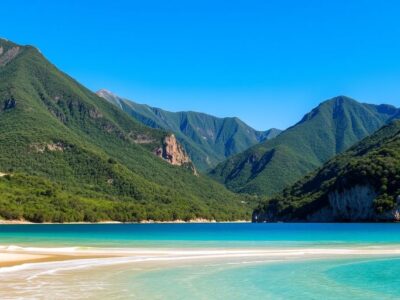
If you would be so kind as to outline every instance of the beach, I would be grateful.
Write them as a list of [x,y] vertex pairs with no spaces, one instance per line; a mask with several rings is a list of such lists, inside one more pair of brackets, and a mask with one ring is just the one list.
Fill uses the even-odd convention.
[[[110,285],[112,281],[108,282],[113,274],[124,272],[137,275],[148,274],[155,272],[167,272],[171,270],[198,269],[208,265],[210,270],[214,268],[227,270],[238,268],[293,263],[338,260],[350,260],[400,257],[400,247],[364,247],[331,249],[327,248],[302,248],[288,249],[284,248],[264,249],[120,249],[116,249],[42,248],[26,248],[2,246],[0,252],[0,296],[11,299],[33,295],[46,299],[59,295],[66,299],[76,299],[84,289],[86,297],[100,299],[114,298],[121,292]],[[129,299],[132,295],[133,291],[127,290],[125,294]],[[59,294],[60,290],[68,291],[69,295]],[[76,288],[77,281],[81,286]],[[53,289],[55,283],[58,289]],[[152,299],[151,295],[146,296]],[[104,274],[108,274],[105,279]]]

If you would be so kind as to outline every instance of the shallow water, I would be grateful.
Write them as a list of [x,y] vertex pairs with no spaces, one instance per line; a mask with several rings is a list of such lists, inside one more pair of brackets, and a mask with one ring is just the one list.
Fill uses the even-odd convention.
[[292,246],[316,244],[316,245],[349,244],[400,244],[400,224],[384,223],[380,224],[272,224],[228,223],[230,224],[110,224],[32,225],[0,225],[0,244],[17,244],[23,246],[76,246],[123,247],[194,247],[247,247],[251,246],[258,247],[281,245]]
[[[170,255],[165,259],[135,256],[127,258],[99,259],[29,265],[6,270],[0,268],[0,299],[30,298],[39,299],[160,299],[400,299],[400,254],[379,254],[381,249],[400,250],[400,224],[150,224],[102,225],[12,225],[0,226],[0,246],[7,247],[11,245],[27,248],[66,247],[72,251],[88,249],[101,249],[109,253],[123,249],[128,252],[139,249],[163,250],[168,249],[205,252],[212,249],[219,253],[225,249],[231,251],[272,249],[280,254],[255,256],[247,255],[214,257],[182,260],[182,254]],[[313,255],[302,255],[302,249],[306,253],[310,249],[366,249],[371,252],[378,251],[376,255],[339,255],[335,254]],[[294,251],[296,255],[292,256],[290,251]]]
[[318,260],[272,263],[264,263],[235,266],[224,265],[216,266],[186,267],[149,272],[130,277],[126,274],[125,280],[129,281],[129,289],[135,292],[138,299],[188,299],[189,295],[193,299],[361,299],[399,299],[400,291],[400,277],[400,259],[363,259],[346,259]]

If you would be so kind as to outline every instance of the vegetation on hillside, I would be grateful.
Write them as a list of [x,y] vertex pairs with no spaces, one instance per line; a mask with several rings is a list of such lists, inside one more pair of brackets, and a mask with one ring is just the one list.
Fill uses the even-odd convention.
[[171,112],[126,100],[119,97],[105,90],[100,90],[97,94],[103,97],[132,116],[141,123],[149,127],[162,129],[170,131],[174,133],[185,148],[194,163],[199,170],[204,171],[209,169],[227,158],[263,141],[276,137],[281,131],[277,129],[271,129],[264,132],[255,130],[237,118],[219,118],[202,113],[194,112]]
[[7,49],[19,47],[18,54],[0,67],[0,154],[0,172],[10,174],[0,179],[0,218],[24,218],[31,221],[69,221],[102,220],[135,221],[144,219],[165,220],[200,218],[223,220],[249,219],[251,208],[250,200],[227,191],[223,186],[204,176],[194,176],[190,170],[171,165],[154,155],[154,150],[161,145],[167,132],[150,128],[140,124],[127,114],[87,89],[49,63],[36,48],[28,46],[22,47],[0,39],[0,47]]
[[311,171],[319,167],[329,159],[346,150],[355,143],[374,132],[394,117],[398,112],[397,108],[387,105],[378,105],[363,104],[349,98],[341,96],[324,102],[303,117],[301,121],[275,138],[255,146],[240,154],[236,155],[219,165],[210,173],[211,177],[224,184],[230,189],[236,192],[272,196],[286,187],[291,185]]
[[271,199],[256,209],[256,214],[271,213],[278,220],[305,220],[311,215],[330,205],[328,197],[331,192],[348,190],[356,186],[371,186],[377,194],[373,204],[376,215],[382,214],[392,209],[397,205],[400,194],[400,121],[396,121],[384,127],[371,136],[366,138],[345,152],[331,160],[315,172],[305,177],[289,188],[285,189],[280,195]]

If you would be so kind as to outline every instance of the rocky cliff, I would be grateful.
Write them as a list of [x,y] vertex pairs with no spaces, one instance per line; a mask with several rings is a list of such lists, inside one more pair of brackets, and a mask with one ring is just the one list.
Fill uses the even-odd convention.
[[307,215],[305,219],[298,219],[279,215],[271,206],[269,210],[263,211],[255,211],[252,218],[253,222],[277,222],[282,221],[291,222],[295,221],[318,222],[334,222],[341,221],[352,222],[381,221],[400,221],[400,197],[399,195],[393,208],[383,212],[378,212],[375,210],[374,201],[378,195],[372,186],[368,185],[356,185],[356,186],[340,191],[336,190],[328,194],[328,201],[327,205]]
[[192,170],[195,175],[197,175],[197,171],[194,166],[190,158],[185,150],[177,140],[174,134],[170,134],[164,138],[163,145],[155,150],[155,154],[166,161],[173,165],[187,167]]
[[277,129],[272,129],[265,131],[258,131],[252,128],[237,118],[220,118],[210,115],[202,113],[190,111],[172,112],[142,104],[137,103],[120,97],[105,89],[97,91],[97,95],[105,99],[129,114],[142,124],[154,128],[159,128],[175,134],[176,138],[184,147],[196,167],[201,171],[207,171],[230,156],[241,152],[256,144],[276,137],[281,131]]
[[400,197],[398,197],[393,208],[384,212],[377,212],[375,209],[374,202],[378,195],[374,188],[370,185],[357,185],[353,187],[342,191],[336,191],[332,192],[328,195],[329,205],[321,209],[308,217],[308,222],[317,222],[338,221],[342,220],[354,222],[361,222],[373,220],[382,221],[400,221]]

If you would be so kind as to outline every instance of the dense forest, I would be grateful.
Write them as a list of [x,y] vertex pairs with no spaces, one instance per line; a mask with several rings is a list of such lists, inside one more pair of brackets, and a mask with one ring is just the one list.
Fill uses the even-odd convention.
[[163,148],[163,140],[172,133],[144,126],[116,107],[87,89],[46,60],[36,48],[29,46],[20,46],[0,38],[0,104],[0,172],[4,175],[0,180],[0,217],[7,219],[24,219],[37,222],[97,221],[104,220],[129,221],[149,220],[169,220],[201,218],[223,220],[249,219],[254,202],[253,198],[236,195],[204,175],[196,176],[191,166],[175,166],[155,155],[156,150]]
[[[360,217],[359,221],[386,220],[391,221],[396,219],[396,210],[398,209],[400,192],[400,121],[396,121],[380,129],[374,134],[358,143],[343,154],[336,157],[328,162],[322,167],[283,191],[279,196],[272,198],[255,210],[255,216],[259,216],[258,221],[273,221],[284,220],[288,221],[301,220],[307,220],[313,215],[321,211],[333,207],[330,198],[334,193],[341,195],[342,199],[347,198],[345,194],[358,187],[368,188],[372,202],[370,209],[362,214],[358,211],[369,207],[362,203],[369,196],[362,194],[360,198],[353,194],[353,203],[348,203],[340,209],[347,210],[345,214],[340,210],[333,216],[336,220],[349,221],[351,216],[348,210],[353,209],[353,213]],[[356,203],[361,207],[355,207]]]
[[230,158],[216,167],[210,174],[215,179],[224,184],[231,190],[236,192],[269,196],[273,196],[314,170],[336,155],[346,150],[357,142],[373,133],[381,127],[397,117],[399,110],[395,107],[388,105],[379,105],[365,104],[344,96],[340,96],[323,102],[307,114],[296,124],[283,132],[275,138],[252,147],[246,151]]

